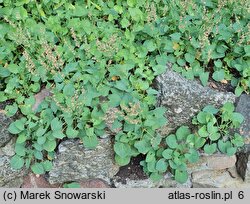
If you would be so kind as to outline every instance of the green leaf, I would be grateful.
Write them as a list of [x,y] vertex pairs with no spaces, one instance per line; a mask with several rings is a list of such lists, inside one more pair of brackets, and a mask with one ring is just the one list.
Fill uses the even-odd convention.
[[36,136],[39,137],[43,136],[45,133],[47,129],[43,128],[44,127],[39,127],[36,132]]
[[151,140],[151,144],[154,149],[158,149],[162,139],[162,136],[158,134],[157,133],[156,137],[152,138]]
[[175,180],[180,183],[182,184],[186,182],[188,179],[188,175],[187,171],[176,170],[175,173]]
[[117,164],[121,166],[125,166],[125,165],[129,164],[131,156],[130,158],[130,156],[123,158],[118,155],[115,155],[115,160]]
[[200,128],[199,128],[198,132],[199,136],[204,137],[206,137],[210,134],[207,132],[206,125],[204,125]]
[[26,152],[25,144],[21,144],[17,143],[15,145],[15,151],[17,155],[21,156],[25,156]]
[[96,135],[92,135],[94,136],[86,136],[82,138],[83,142],[85,148],[91,149],[95,149],[97,146],[99,142],[98,143],[98,139]]
[[127,0],[127,2],[128,6],[133,7],[136,5],[137,1],[138,0]]
[[120,14],[124,13],[123,12],[123,7],[118,5],[115,5],[114,8],[114,10]]
[[51,170],[53,166],[51,161],[45,160],[47,161],[42,162],[43,167],[46,172],[50,171]]
[[147,154],[146,156],[146,160],[144,161],[149,162],[155,161],[155,151],[154,150],[150,150]]
[[194,163],[198,161],[199,159],[199,155],[197,151],[198,150],[192,149],[191,148],[187,154],[185,154],[185,156],[188,160],[190,163]]
[[16,74],[20,72],[21,71],[19,66],[15,64],[9,64],[11,65],[7,65],[9,66],[7,67],[10,72]]
[[5,107],[6,115],[9,117],[11,117],[15,115],[18,110],[18,107],[16,103],[12,104],[14,105],[8,105]]
[[204,110],[202,111],[207,112],[213,114],[217,114],[219,110],[212,105],[208,105],[202,109]]
[[8,130],[11,134],[17,134],[21,132],[23,130],[20,130],[20,129],[16,127],[15,122],[13,122],[9,125]]
[[179,42],[181,37],[181,33],[176,33],[178,32],[171,34],[170,36],[172,40],[172,41],[177,42]]
[[209,77],[209,72],[202,72],[199,74],[199,78],[203,86],[207,86],[208,81]]
[[81,185],[80,184],[76,182],[71,182],[73,183],[65,184],[64,183],[63,188],[81,188]]
[[217,147],[216,143],[214,143],[210,145],[208,144],[205,145],[204,148],[205,153],[210,154],[210,155],[216,152]]
[[204,144],[205,144],[206,140],[205,138],[201,138],[200,136],[192,134],[190,134],[187,138],[187,142],[191,147],[195,147],[197,149],[201,148]]
[[220,133],[216,132],[212,133],[209,135],[210,140],[212,141],[216,141],[217,140],[221,137]]
[[195,58],[195,56],[193,54],[187,53],[184,55],[186,61],[190,63],[191,64],[194,62]]
[[16,120],[14,123],[17,128],[21,131],[24,130],[24,121],[20,119],[21,120]]
[[0,77],[6,78],[7,77],[12,73],[7,69],[9,68],[5,68],[0,66]]
[[65,66],[64,70],[66,74],[70,74],[68,73],[73,72],[77,70],[78,62],[74,62],[76,63],[69,63]]
[[151,149],[151,147],[150,143],[144,140],[140,140],[142,141],[136,141],[134,145],[138,150],[140,153],[145,154]]
[[173,151],[172,149],[166,149],[162,152],[162,156],[166,159],[171,159],[173,156],[172,157]]
[[184,59],[180,58],[178,58],[177,61],[178,65],[182,66],[182,67],[186,65],[186,61]]
[[46,141],[46,137],[44,136],[40,137],[37,138],[37,143],[40,145],[44,144]]
[[111,94],[107,97],[109,98],[109,103],[110,107],[115,107],[119,105],[120,105],[121,98],[119,94]]
[[222,69],[218,71],[215,71],[212,76],[212,78],[216,81],[220,81],[224,79],[225,75],[225,73],[223,69]]
[[168,164],[165,159],[161,159],[157,161],[156,166],[156,170],[158,170],[160,172],[166,172],[168,165]]
[[146,40],[143,44],[144,48],[145,46],[149,52],[152,52],[157,48],[155,43],[151,40]]
[[177,141],[178,139],[179,141],[185,139],[186,139],[186,138],[191,132],[188,126],[182,126],[178,128],[176,132]]
[[73,84],[69,83],[70,84],[66,84],[63,89],[63,93],[65,96],[72,97],[75,93],[75,89]]
[[51,127],[52,131],[58,131],[62,129],[62,123],[57,117],[55,118],[51,121]]
[[222,153],[226,153],[227,147],[231,146],[230,145],[230,142],[229,141],[225,142],[221,139],[221,140],[218,141],[218,148]]
[[20,143],[24,143],[27,139],[27,137],[25,133],[20,133],[22,134],[19,134],[17,139],[16,142],[17,143],[22,144]]
[[46,140],[46,141],[43,145],[43,149],[49,152],[51,152],[55,150],[57,143],[56,145],[56,140]]
[[[5,96],[4,92],[0,91],[0,102],[3,102],[7,100],[8,99],[7,96]],[[0,76],[1,76],[1,75],[0,74]]]
[[221,60],[218,60],[214,61],[214,65],[218,68],[221,68],[222,66],[222,61]]
[[198,113],[197,118],[198,122],[202,124],[206,124],[207,123],[206,116],[207,118],[207,113],[206,113],[202,111]]
[[231,140],[232,144],[233,144],[237,147],[241,147],[244,146],[244,140],[242,136],[240,134],[236,133],[235,132],[233,139]]
[[166,66],[168,61],[168,59],[166,55],[162,54],[163,55],[157,55],[156,58],[156,62],[161,65]]
[[42,160],[43,159],[43,155],[41,151],[36,151],[38,150],[34,151],[34,157],[39,160]]
[[228,156],[232,156],[236,154],[237,148],[235,147],[229,147],[228,149],[227,147],[226,153]]
[[167,68],[167,66],[159,64],[152,67],[152,68],[154,72],[154,75],[159,75],[165,72]]
[[138,8],[129,8],[128,10],[130,15],[132,18],[132,20],[139,22],[141,19],[142,21],[143,15],[142,11]]
[[121,157],[121,158],[125,158],[129,156],[131,151],[131,149],[129,145],[125,143],[117,142],[114,144],[114,149],[115,153]]
[[62,131],[63,130],[55,130],[57,131],[53,131],[52,134],[54,138],[63,139],[65,137],[66,137]]
[[167,136],[166,141],[167,144],[170,148],[175,149],[178,145],[177,140],[175,135],[171,134],[172,135]]
[[12,157],[10,161],[11,167],[16,170],[17,170],[21,169],[24,165],[24,159],[17,155],[16,155]]
[[93,136],[94,134],[94,127],[85,127],[86,135],[89,136]]
[[244,88],[239,85],[238,84],[235,90],[235,95],[238,97],[241,95],[244,90]]
[[245,54],[246,52],[245,56],[250,56],[250,45],[245,45],[244,48]]
[[79,132],[79,131],[74,129],[70,126],[68,126],[66,130],[66,134],[68,138],[76,138],[78,136]]
[[156,172],[150,174],[150,179],[155,182],[160,181],[163,177],[163,175]]
[[235,112],[232,114],[232,120],[233,124],[235,127],[239,127],[239,126],[244,120],[244,116],[242,114]]
[[149,172],[157,172],[156,167],[156,161],[150,161],[152,162],[147,162],[147,168]]
[[228,102],[227,102],[223,105],[222,110],[223,112],[227,112],[232,113],[233,112],[235,108],[233,104],[234,103]]
[[32,165],[31,166],[31,170],[32,170],[34,174],[36,174],[40,175],[45,173],[44,167],[43,167],[42,163],[36,163]]
[[123,18],[120,23],[121,23],[122,28],[127,28],[130,24],[130,20],[129,22],[127,18]]
[[23,8],[25,7],[19,6],[21,7],[16,7],[14,8],[12,13],[13,17],[17,20],[19,20],[23,19],[23,20],[28,17],[28,13],[27,13],[26,9]]

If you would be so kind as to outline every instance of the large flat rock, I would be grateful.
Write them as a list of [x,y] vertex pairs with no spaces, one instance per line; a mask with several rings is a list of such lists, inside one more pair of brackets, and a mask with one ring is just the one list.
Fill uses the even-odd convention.
[[243,182],[241,178],[239,176],[233,177],[231,175],[229,171],[225,170],[204,170],[200,171],[197,171],[192,173],[192,183],[194,188],[248,188],[250,187],[250,183],[246,182]]
[[49,173],[49,182],[52,184],[57,183],[61,183],[86,179],[102,179],[109,182],[109,178],[111,178],[118,172],[119,168],[114,161],[114,157],[113,146],[110,137],[99,140],[99,144],[96,148],[92,150],[84,148],[83,144],[80,143],[80,140],[67,140],[62,142],[59,146],[57,155],[55,159],[53,169]]
[[200,155],[200,159],[195,163],[190,163],[186,166],[188,166],[188,170],[189,172],[193,172],[203,170],[222,170],[230,168],[235,167],[236,160],[236,156],[235,155],[231,156],[224,154],[216,153],[218,154],[208,155],[204,154]]
[[182,125],[190,125],[192,118],[207,105],[213,105],[216,107],[220,107],[226,102],[235,102],[236,96],[231,93],[220,92],[212,89],[208,87],[204,87],[194,80],[189,80],[183,77],[178,73],[174,72],[169,67],[166,72],[156,77],[155,86],[159,92],[158,103],[159,106],[163,106],[167,108],[166,117],[168,119],[169,123],[161,130],[162,134],[168,134],[174,130],[178,127]]
[[139,180],[127,178],[125,181],[121,181],[119,178],[115,177],[114,177],[113,181],[113,185],[117,188],[189,188],[193,185],[192,184],[189,178],[188,181],[186,183],[182,184],[179,183],[173,179],[173,175],[169,174],[171,173],[166,173],[166,175],[161,180],[157,182],[153,182],[150,178],[142,179]]

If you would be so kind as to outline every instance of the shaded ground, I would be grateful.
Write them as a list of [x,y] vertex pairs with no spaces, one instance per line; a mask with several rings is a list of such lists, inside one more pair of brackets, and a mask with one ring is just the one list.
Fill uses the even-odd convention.
[[142,167],[139,162],[145,159],[143,155],[140,155],[136,157],[131,159],[131,162],[127,165],[122,167],[121,166],[119,171],[116,175],[116,180],[124,184],[126,184],[126,178],[128,178],[132,180],[140,180],[147,179],[148,177],[143,171]]
[[213,79],[210,79],[208,83],[209,83],[208,85],[209,87],[218,91],[225,92],[230,92],[234,93],[235,88],[229,83],[231,82],[226,82],[226,81],[223,83],[214,81]]

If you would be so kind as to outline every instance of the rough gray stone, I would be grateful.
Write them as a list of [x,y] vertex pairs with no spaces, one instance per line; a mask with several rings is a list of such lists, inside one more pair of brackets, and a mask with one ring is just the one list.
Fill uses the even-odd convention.
[[46,89],[42,89],[40,92],[35,95],[34,94],[35,99],[35,103],[32,108],[33,111],[36,111],[41,103],[42,103],[45,98],[52,95],[53,94],[49,91],[51,90]]
[[246,173],[245,177],[245,181],[246,183],[250,183],[250,160],[249,162],[248,160]]
[[19,188],[21,185],[22,184],[24,175],[27,173],[27,170],[23,168],[24,169],[19,170],[15,170],[11,168],[10,164],[10,160],[11,158],[14,154],[14,149],[15,141],[13,140],[11,140],[5,147],[0,149],[0,186],[8,188],[11,187]]
[[118,172],[119,168],[114,161],[114,155],[112,143],[110,137],[99,140],[99,144],[96,148],[92,150],[84,148],[83,144],[81,144],[79,140],[67,140],[62,142],[59,146],[57,155],[54,161],[53,167],[49,174],[49,182],[52,184],[57,183],[61,183],[70,181],[74,181],[84,179],[102,179],[109,182],[109,178],[111,178]]
[[4,146],[7,142],[8,143],[13,136],[9,133],[7,129],[8,129],[9,124],[13,121],[3,113],[5,112],[0,112],[0,147]]
[[236,112],[237,112],[241,113],[244,117],[244,120],[239,129],[239,133],[245,138],[245,142],[247,151],[250,152],[250,117],[250,95],[243,94],[241,95],[236,107]]
[[220,170],[230,168],[235,166],[236,161],[236,157],[235,155],[231,156],[230,156],[219,154],[211,156],[210,156],[207,161],[208,168],[214,169],[216,170]]
[[189,178],[188,181],[186,183],[182,184],[179,183],[174,180],[173,179],[171,174],[169,173],[167,173],[164,177],[164,178],[157,182],[153,182],[151,179],[135,180],[127,178],[125,182],[118,181],[120,180],[116,178],[113,179],[113,183],[116,188],[191,188],[192,184]]
[[221,170],[231,168],[235,166],[236,161],[236,157],[235,155],[231,156],[228,156],[224,154],[216,153],[218,154],[211,155],[201,154],[200,157],[199,161],[195,163],[189,163],[188,166],[188,170],[189,172],[193,172],[203,170]]
[[244,120],[240,127],[237,131],[238,132],[244,137],[245,146],[237,153],[237,159],[236,168],[238,173],[244,181],[245,180],[250,181],[250,173],[249,175],[250,168],[249,164],[250,146],[250,100],[250,96],[245,94],[242,94],[240,97],[236,107],[236,111],[240,113],[244,116]]
[[192,173],[192,183],[194,188],[248,188],[250,187],[250,183],[245,182],[244,183],[240,177],[237,177],[233,178],[227,170],[204,170],[200,171],[197,171]]
[[168,119],[169,123],[161,130],[162,134],[168,134],[183,124],[190,125],[192,118],[203,108],[207,105],[213,105],[217,107],[221,106],[226,102],[235,102],[236,96],[231,93],[227,93],[216,91],[208,87],[204,87],[196,81],[189,80],[184,78],[180,74],[173,71],[169,68],[166,72],[156,77],[155,86],[159,92],[158,103],[159,106],[163,106],[167,108],[166,117]]

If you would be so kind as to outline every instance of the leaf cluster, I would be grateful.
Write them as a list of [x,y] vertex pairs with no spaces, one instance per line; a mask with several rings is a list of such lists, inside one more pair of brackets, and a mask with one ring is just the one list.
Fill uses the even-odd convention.
[[[157,90],[151,87],[155,76],[166,72],[166,64],[171,63],[175,71],[180,72],[189,79],[199,77],[203,85],[207,84],[211,67],[213,79],[218,81],[225,80],[230,81],[236,88],[236,95],[249,91],[249,35],[249,12],[247,12],[247,1],[229,1],[220,6],[220,1],[207,1],[203,3],[198,1],[142,0],[113,1],[95,0],[82,1],[54,0],[50,1],[14,0],[0,0],[0,102],[11,102],[5,109],[7,116],[19,116],[9,127],[9,132],[18,136],[15,148],[16,155],[10,160],[13,168],[30,167],[35,174],[42,174],[50,170],[58,143],[66,138],[80,138],[85,148],[94,149],[98,144],[98,137],[103,137],[108,127],[105,121],[108,111],[116,109],[119,113],[112,115],[112,130],[119,130],[115,137],[114,149],[116,162],[121,165],[127,164],[134,155],[143,154],[147,157],[142,164],[145,171],[149,173],[153,179],[159,179],[165,171],[171,170],[177,180],[183,183],[187,176],[185,163],[197,160],[197,150],[205,144],[211,145],[218,140],[220,151],[231,154],[243,143],[237,135],[227,138],[228,127],[235,127],[242,121],[241,116],[229,110],[228,105],[221,112],[223,117],[218,119],[216,113],[210,113],[205,110],[196,118],[200,127],[197,134],[192,134],[187,127],[180,128],[175,134],[166,138],[157,131],[168,122],[164,116],[165,109],[156,107]],[[36,95],[45,88],[51,92],[35,111]],[[211,146],[206,146],[206,152],[214,152]]]

